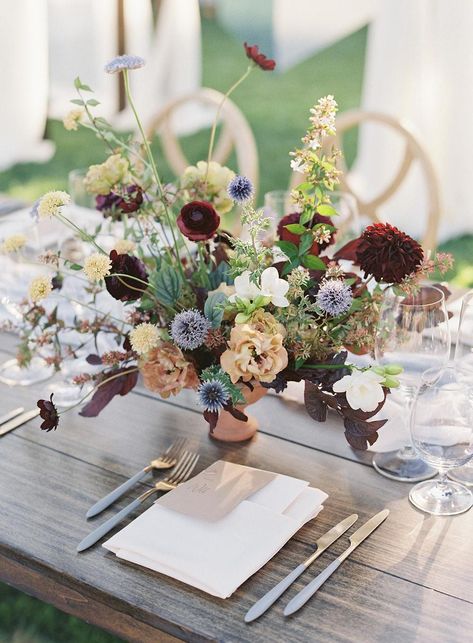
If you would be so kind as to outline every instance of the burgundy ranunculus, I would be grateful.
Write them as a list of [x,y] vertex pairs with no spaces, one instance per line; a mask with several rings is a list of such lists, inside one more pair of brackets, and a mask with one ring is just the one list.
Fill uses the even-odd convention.
[[[111,296],[118,300],[125,301],[133,301],[139,299],[146,289],[144,282],[148,283],[148,275],[145,266],[142,261],[136,257],[125,254],[118,254],[115,249],[110,252],[110,258],[112,262],[111,271],[111,276],[105,277],[105,281],[106,287]],[[115,274],[124,275],[130,275],[130,278],[119,276],[114,276]]]
[[98,195],[96,198],[96,209],[102,212],[116,211],[120,213],[132,213],[138,210],[143,202],[143,194],[142,189],[138,186],[133,184],[127,187],[125,196],[112,192],[106,195]]
[[207,240],[213,237],[219,226],[220,222],[220,218],[212,204],[206,201],[193,201],[183,206],[177,220],[177,224],[182,234],[191,241],[202,241]]
[[[301,237],[289,231],[285,226],[299,223],[300,219],[300,213],[294,212],[283,217],[278,223],[277,232],[280,239],[285,241],[289,241],[299,246]],[[315,213],[310,222],[305,225],[309,229],[315,225],[321,223],[325,223],[330,226],[333,225],[332,220],[328,217]],[[315,240],[309,251],[309,254],[316,255],[334,242],[334,236],[331,234],[330,241],[319,244]]]
[[360,237],[360,241],[356,250],[356,262],[364,272],[366,276],[373,275],[378,282],[398,284],[406,277],[416,271],[420,266],[425,256],[419,243],[403,232],[387,223],[376,223],[367,227]]
[[41,430],[49,431],[57,429],[59,421],[59,415],[55,406],[52,400],[53,395],[52,393],[49,400],[40,399],[37,404],[40,410],[40,417],[44,420],[40,426]]
[[271,71],[275,69],[276,64],[275,60],[268,58],[262,53],[259,51],[259,47],[256,45],[248,45],[245,41],[244,46],[247,57],[255,62],[262,70],[267,71]]

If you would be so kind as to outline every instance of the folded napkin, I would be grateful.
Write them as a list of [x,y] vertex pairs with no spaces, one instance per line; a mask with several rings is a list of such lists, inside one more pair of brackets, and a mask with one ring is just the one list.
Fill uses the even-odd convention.
[[[308,487],[309,482],[275,473],[269,482],[242,500],[219,520],[210,520],[179,512],[157,502],[126,527],[106,542],[104,546],[121,558],[170,576],[220,598],[227,598],[247,579],[271,559],[290,538],[307,522],[318,514],[327,495],[318,489]],[[195,490],[211,467],[180,487]],[[227,473],[233,469],[256,471],[248,467],[225,463]],[[199,502],[199,493],[195,493],[195,503]],[[174,491],[166,495],[169,502]]]

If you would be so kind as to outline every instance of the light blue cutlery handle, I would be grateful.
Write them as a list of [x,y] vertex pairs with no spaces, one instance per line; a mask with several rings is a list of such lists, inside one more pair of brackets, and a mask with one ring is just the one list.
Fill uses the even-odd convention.
[[95,516],[108,507],[141,480],[143,479],[148,472],[146,469],[143,469],[115,489],[107,495],[98,501],[87,511],[86,516],[88,518]]
[[275,586],[252,606],[245,616],[244,620],[248,623],[256,619],[269,609],[273,604],[286,590],[306,569],[305,564],[301,564],[297,567]]
[[331,575],[332,575],[342,562],[337,557],[330,565],[308,584],[289,602],[284,611],[284,616],[288,616],[299,610],[316,592]]
[[141,500],[138,498],[126,506],[126,507],[106,521],[82,540],[77,547],[77,551],[81,552],[87,549],[93,545],[124,519],[130,513],[141,504]]

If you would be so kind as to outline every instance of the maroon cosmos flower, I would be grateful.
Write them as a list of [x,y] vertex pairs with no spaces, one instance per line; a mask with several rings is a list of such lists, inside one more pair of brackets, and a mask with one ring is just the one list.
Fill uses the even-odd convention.
[[183,206],[177,220],[177,224],[182,234],[191,241],[202,241],[207,240],[213,237],[219,226],[220,222],[220,217],[212,205],[212,204],[206,201],[193,201]]
[[[133,301],[139,299],[147,288],[143,282],[148,283],[148,274],[142,261],[136,257],[126,254],[118,254],[116,250],[112,250],[109,255],[112,262],[110,276],[105,277],[105,281],[106,287],[111,296],[120,301]],[[130,278],[122,276],[113,276],[114,274],[125,275],[130,275]]]
[[142,190],[139,186],[132,184],[126,188],[126,196],[125,196],[112,192],[106,195],[98,195],[96,198],[96,209],[102,212],[117,211],[120,213],[132,213],[138,210],[143,202],[143,194]]
[[44,420],[40,426],[41,430],[49,431],[57,429],[59,421],[59,415],[57,410],[52,400],[53,395],[52,393],[49,400],[40,399],[37,404],[40,410],[40,417]]
[[[300,243],[301,236],[290,232],[285,226],[299,223],[300,219],[300,213],[294,212],[283,217],[278,223],[277,232],[280,239],[285,241],[289,241],[293,243],[298,247]],[[315,213],[310,222],[306,224],[308,230],[315,225],[320,223],[324,223],[330,226],[333,225],[332,220],[328,217]],[[309,254],[316,255],[334,242],[334,236],[331,234],[330,241],[319,244],[315,240],[309,251]]]
[[259,47],[256,45],[248,45],[245,41],[244,45],[245,51],[248,58],[254,61],[256,65],[260,67],[264,71],[271,71],[275,69],[276,64],[275,60],[268,58],[262,53],[259,51]]
[[373,275],[377,281],[388,283],[399,284],[404,278],[413,273],[419,268],[424,258],[424,254],[420,244],[405,233],[387,223],[374,223],[366,228],[360,237],[359,243],[356,249],[356,262],[364,272],[366,276]]

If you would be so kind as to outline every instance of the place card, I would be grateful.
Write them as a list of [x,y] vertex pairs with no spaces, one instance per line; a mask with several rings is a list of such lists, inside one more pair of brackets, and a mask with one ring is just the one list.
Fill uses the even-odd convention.
[[219,460],[190,480],[177,486],[174,490],[159,498],[155,503],[183,514],[203,520],[212,521],[218,521],[228,514],[244,500],[261,489],[274,479],[277,474],[248,467],[241,465]]

